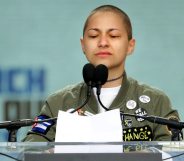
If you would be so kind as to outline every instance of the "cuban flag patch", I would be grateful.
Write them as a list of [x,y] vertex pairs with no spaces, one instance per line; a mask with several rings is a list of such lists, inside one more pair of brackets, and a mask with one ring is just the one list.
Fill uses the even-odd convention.
[[[32,128],[32,131],[38,133],[44,134],[45,135],[53,124],[54,124],[54,121],[51,120],[49,121],[39,123],[35,123]],[[36,117],[35,120],[35,121],[48,119],[51,118],[45,115],[40,115]]]

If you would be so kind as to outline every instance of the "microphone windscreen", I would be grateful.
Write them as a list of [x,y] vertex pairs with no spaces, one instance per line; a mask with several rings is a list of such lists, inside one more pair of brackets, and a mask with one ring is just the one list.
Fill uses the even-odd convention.
[[97,84],[100,83],[102,85],[106,83],[108,76],[108,69],[105,65],[101,64],[97,66],[96,65],[95,71],[94,80]]
[[88,84],[88,83],[93,81],[94,77],[95,68],[94,65],[93,65],[89,63],[87,64],[85,64],[83,68],[83,78],[86,84]]

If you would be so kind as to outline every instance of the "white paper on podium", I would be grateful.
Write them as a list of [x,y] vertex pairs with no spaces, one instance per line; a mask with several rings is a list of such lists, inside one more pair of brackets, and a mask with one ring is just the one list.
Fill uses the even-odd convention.
[[[58,142],[121,142],[122,140],[122,126],[120,117],[120,113],[119,109],[114,109],[116,110],[113,110],[98,114],[91,116],[81,116],[62,111],[59,111],[58,115],[56,131],[56,136],[55,141]],[[97,152],[99,145],[95,148],[94,149],[94,145],[89,147],[85,146],[79,146],[79,149],[80,153],[83,147],[84,150],[83,152]],[[64,147],[64,150],[62,147],[62,153],[63,151],[77,152],[76,144],[74,149],[73,147],[72,150],[69,145]],[[107,151],[114,152],[115,148],[114,150],[109,146],[109,150],[104,147],[108,147],[103,145],[103,148],[99,148]],[[118,152],[122,151],[122,147],[118,150]],[[56,148],[54,152],[57,152]],[[71,151],[73,150],[75,149],[75,151]]]

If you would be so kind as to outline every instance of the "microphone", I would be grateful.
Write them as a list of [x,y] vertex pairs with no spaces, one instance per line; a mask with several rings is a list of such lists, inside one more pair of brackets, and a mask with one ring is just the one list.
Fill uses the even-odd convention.
[[55,118],[50,118],[41,120],[25,119],[18,120],[12,121],[8,121],[0,122],[0,129],[5,129],[5,128],[9,131],[8,138],[8,142],[15,142],[17,141],[16,134],[19,128],[27,126],[30,126],[36,123],[41,123],[46,122],[53,121],[53,124],[57,123],[55,122],[57,119],[57,117],[53,117]]
[[83,68],[83,78],[85,82],[87,85],[87,97],[83,104],[81,105],[77,108],[71,111],[70,113],[73,113],[79,110],[84,106],[86,105],[89,100],[90,96],[91,96],[91,92],[94,85],[93,79],[94,79],[95,68],[94,65],[93,65],[89,63],[87,64],[85,64]]
[[106,83],[107,82],[108,74],[108,69],[105,65],[101,64],[99,65],[95,68],[95,73],[94,78],[95,86],[97,90],[96,92],[98,101],[102,107],[103,108],[107,111],[110,110],[104,106],[101,101],[100,97],[101,89],[102,85]]
[[94,78],[95,86],[97,89],[97,95],[100,95],[101,90],[101,86],[106,83],[108,76],[108,69],[105,65],[101,64],[97,66],[96,65]]
[[83,68],[83,78],[88,87],[87,92],[87,96],[90,96],[91,95],[91,91],[94,85],[93,78],[94,80],[95,69],[94,65],[93,65],[89,63],[87,65],[86,63],[84,67]]
[[121,112],[121,115],[125,116],[129,116],[137,118],[142,118],[150,122],[159,124],[163,125],[167,125],[168,127],[176,129],[180,129],[180,131],[183,127],[184,129],[184,122],[179,122],[178,120],[168,119],[161,117],[151,115],[149,116],[144,116],[132,114],[127,113],[123,113],[121,110],[120,114]]
[[50,121],[56,121],[57,119],[57,117],[53,117],[55,118],[50,118],[42,120],[25,119],[24,119],[12,121],[8,121],[0,122],[0,129],[1,129],[8,128],[6,129],[15,128],[29,126],[30,126],[36,123],[40,123]]

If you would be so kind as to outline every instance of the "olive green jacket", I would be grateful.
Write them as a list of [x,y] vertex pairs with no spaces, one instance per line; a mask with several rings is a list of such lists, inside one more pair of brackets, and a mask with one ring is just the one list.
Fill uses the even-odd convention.
[[[142,84],[135,80],[131,78],[127,78],[126,73],[125,75],[120,90],[118,94],[112,103],[110,109],[120,108],[121,111],[125,113],[135,114],[139,114],[144,116],[149,115],[153,115],[166,118],[175,117],[173,118],[178,118],[178,114],[176,110],[173,110],[169,99],[163,92],[155,88]],[[145,120],[138,118],[127,116],[122,116],[122,124],[123,132],[122,136],[124,141],[136,141],[140,140],[145,141],[167,141],[171,140],[171,133],[168,129],[167,126],[149,122]],[[67,110],[72,108],[74,109],[78,107],[85,101],[86,97],[87,88],[86,84],[82,82],[78,84],[66,87],[48,97],[39,115],[45,115],[51,118],[53,117],[57,117],[59,110],[67,111]],[[56,125],[55,123],[44,135],[38,132],[30,130],[26,136],[23,141],[32,141],[37,142],[46,141],[55,141]],[[98,106],[97,101],[93,93],[88,103],[82,108],[82,112],[87,111],[97,115],[98,112]]]

